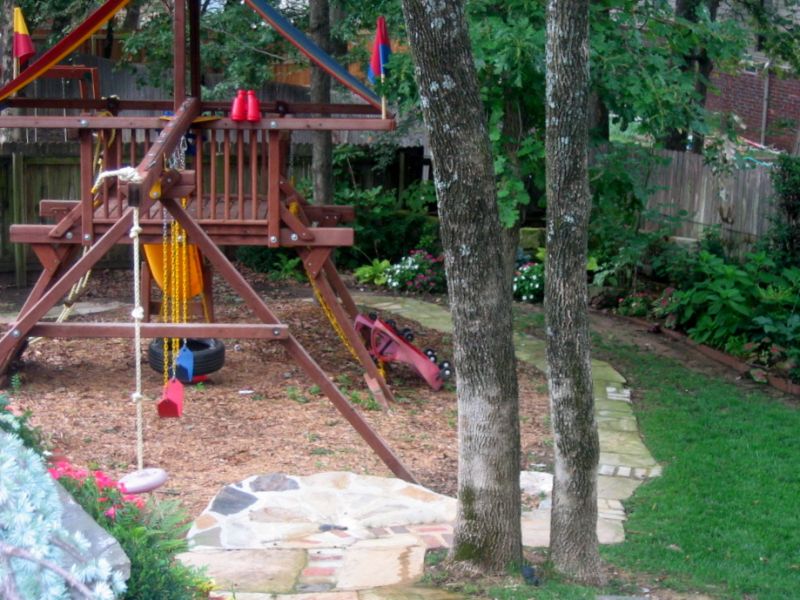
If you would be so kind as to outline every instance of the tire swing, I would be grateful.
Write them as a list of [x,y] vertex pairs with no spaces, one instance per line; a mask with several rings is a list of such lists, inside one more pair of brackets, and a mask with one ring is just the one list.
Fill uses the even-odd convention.
[[[224,364],[225,352],[224,344],[219,339],[170,338],[156,338],[148,345],[148,363],[154,370],[163,374],[164,387],[162,397],[157,406],[159,416],[163,418],[173,418],[182,416],[184,400],[184,384],[192,383],[200,377],[219,370]],[[188,244],[185,230],[174,220],[169,225],[164,211],[161,253],[162,274],[159,283],[162,290],[160,317],[163,323],[188,323],[188,302],[196,287],[199,274],[199,286],[202,291],[202,272],[200,256],[196,246]],[[187,204],[184,198],[181,203]]]

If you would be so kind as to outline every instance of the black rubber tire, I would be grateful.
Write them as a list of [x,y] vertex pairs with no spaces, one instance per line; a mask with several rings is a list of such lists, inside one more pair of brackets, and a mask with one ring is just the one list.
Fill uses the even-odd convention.
[[404,328],[401,333],[402,337],[408,342],[413,342],[414,338],[414,334],[412,330],[409,328]]
[[[213,338],[198,339],[192,338],[186,340],[188,348],[192,351],[194,359],[193,370],[193,375],[205,375],[218,371],[224,365],[225,353],[225,346],[221,340]],[[156,338],[148,345],[148,362],[151,368],[157,372],[162,373],[164,368],[163,338]],[[178,377],[184,384],[189,382]]]

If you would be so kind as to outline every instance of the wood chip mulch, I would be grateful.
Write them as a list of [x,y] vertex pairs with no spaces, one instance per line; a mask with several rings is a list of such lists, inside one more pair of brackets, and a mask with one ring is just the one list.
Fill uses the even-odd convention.
[[[161,394],[162,375],[151,370],[142,356],[145,396],[145,465],[166,468],[171,479],[156,495],[178,498],[190,514],[197,515],[222,486],[256,474],[276,472],[304,475],[324,471],[346,470],[356,473],[387,476],[391,473],[282,349],[279,343],[243,339],[226,341],[226,365],[204,385],[187,386],[184,414],[180,419],[159,419],[154,404]],[[74,464],[102,469],[117,478],[136,468],[135,411],[129,397],[134,388],[134,360],[131,340],[48,340],[34,343],[24,355],[21,389],[13,396],[16,404],[33,412],[33,421],[45,432],[58,455],[68,457]],[[436,393],[406,367],[392,365],[388,379],[398,401],[389,411],[369,410],[363,406],[358,409],[424,485],[440,493],[455,495],[457,470],[456,402],[453,384]],[[369,396],[359,365],[350,357],[304,284],[270,284],[267,279],[250,274],[272,309],[346,395],[356,402],[367,403]],[[545,377],[526,364],[518,367],[523,467],[552,462]],[[96,275],[87,298],[130,298],[129,272],[111,271]],[[218,322],[255,322],[248,309],[226,286],[214,284]],[[418,346],[436,348],[440,357],[452,357],[450,337],[399,318],[397,326],[413,328]],[[112,321],[129,319],[129,308],[72,320]]]

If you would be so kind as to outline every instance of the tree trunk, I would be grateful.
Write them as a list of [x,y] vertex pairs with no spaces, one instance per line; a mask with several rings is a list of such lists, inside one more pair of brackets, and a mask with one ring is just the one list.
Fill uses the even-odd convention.
[[138,30],[141,11],[141,5],[139,1],[135,0],[127,5],[122,30],[129,33]]
[[[701,107],[705,107],[708,88],[707,82],[713,70],[713,64],[705,48],[697,48],[692,55],[684,57],[685,63],[682,70],[694,72],[695,81],[694,86],[697,93],[697,102]],[[668,150],[685,152],[689,148],[693,153],[703,154],[705,136],[701,133],[693,130],[691,144],[689,144],[689,126],[683,130],[674,129],[667,133],[663,140],[664,146]],[[708,10],[710,21],[716,21],[720,0],[675,0],[675,16],[693,22],[698,22],[698,12],[704,7]]]
[[[333,189],[332,176],[332,136],[330,131],[315,131],[312,135],[312,159],[313,203],[318,204],[332,204]],[[328,53],[331,49],[330,28],[330,8],[328,0],[311,0],[309,4],[310,34],[313,41]],[[310,99],[312,103],[331,103],[331,83],[330,76],[317,66],[313,65],[311,72]]]
[[594,413],[587,303],[586,259],[590,195],[587,172],[589,79],[588,58],[588,0],[549,0],[547,9],[546,88],[547,261],[546,266],[545,306],[547,339],[548,380],[555,445],[555,470],[551,524],[551,558],[558,571],[583,583],[596,584],[602,581],[597,536],[597,471],[599,456],[599,441]]
[[501,235],[492,160],[484,111],[481,102],[462,0],[402,0],[425,122],[429,132],[454,333],[454,364],[457,377],[459,457],[458,482],[458,512],[451,559],[482,570],[499,573],[521,561],[519,466],[520,462],[518,401],[514,349],[512,340],[511,281],[504,275],[502,246],[496,242]]

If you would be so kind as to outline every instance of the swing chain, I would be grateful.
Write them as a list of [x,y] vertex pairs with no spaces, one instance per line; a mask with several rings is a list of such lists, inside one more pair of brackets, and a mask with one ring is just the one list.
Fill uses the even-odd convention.
[[186,136],[183,136],[175,150],[173,152],[169,160],[169,168],[180,171],[184,171],[186,168],[186,153],[188,146]]

